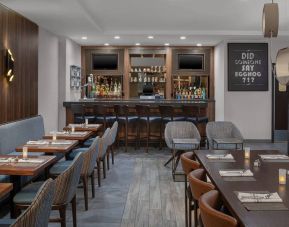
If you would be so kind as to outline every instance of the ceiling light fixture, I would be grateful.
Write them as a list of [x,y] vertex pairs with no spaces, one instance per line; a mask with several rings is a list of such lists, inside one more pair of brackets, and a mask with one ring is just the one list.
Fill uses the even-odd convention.
[[139,43],[134,44],[137,46],[138,46],[142,45]]
[[114,36],[114,39],[120,39],[120,36]]
[[168,43],[163,44],[166,46],[170,46],[170,44]]
[[201,43],[197,43],[197,46],[200,47],[203,45]]
[[150,39],[154,39],[154,36],[149,36],[146,38]]
[[107,46],[111,45],[108,43],[103,44],[106,46]]
[[84,36],[80,38],[83,40],[87,40],[87,38],[88,37]]
[[181,40],[185,40],[186,38],[186,36],[181,36],[180,38]]

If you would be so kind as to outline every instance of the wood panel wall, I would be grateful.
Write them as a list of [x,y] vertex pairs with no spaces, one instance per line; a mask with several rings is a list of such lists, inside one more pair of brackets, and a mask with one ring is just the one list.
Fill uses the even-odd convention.
[[[24,17],[0,4],[0,123],[12,121],[32,116],[37,115],[38,111],[38,26]],[[15,69],[15,77],[12,82],[8,82],[4,75],[5,73],[5,55],[8,48],[12,51],[15,61],[14,65]]]

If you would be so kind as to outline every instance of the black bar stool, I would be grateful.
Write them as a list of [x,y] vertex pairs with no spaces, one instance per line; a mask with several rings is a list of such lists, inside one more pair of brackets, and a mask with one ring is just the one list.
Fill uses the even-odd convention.
[[84,106],[84,119],[87,119],[88,121],[88,123],[95,123],[95,115],[93,113],[93,105],[87,104],[85,105]]
[[197,106],[193,106],[183,105],[182,108],[183,112],[185,116],[185,120],[188,121],[189,121],[195,124],[196,126],[198,122],[199,111],[199,107]]
[[[140,143],[141,139],[146,139],[146,152],[148,152],[148,148],[150,140],[150,138],[160,138],[158,137],[160,136],[151,134],[151,124],[160,122],[160,117],[155,116],[151,116],[150,110],[150,106],[146,105],[136,105],[136,110],[138,118],[137,133],[138,143],[140,148]],[[144,124],[146,125],[146,135],[143,137],[142,138],[140,134],[143,123]]]
[[84,121],[84,106],[81,104],[71,104],[71,110],[74,120],[73,119],[74,123],[80,124],[78,123],[84,123],[85,119]]
[[[129,137],[134,137],[135,142],[137,142],[137,136],[132,134],[128,134],[128,132],[129,124],[136,123],[137,119],[137,117],[135,116],[129,116],[129,107],[126,105],[114,105],[114,110],[116,115],[116,119],[118,122],[120,126],[125,128],[125,134],[123,138],[125,139],[125,150],[127,153],[127,148]],[[119,129],[118,134],[117,138],[118,142],[119,143],[120,138],[119,136]]]
[[159,108],[159,110],[161,118],[160,135],[160,149],[162,149],[162,146],[164,134],[164,129],[166,124],[171,121],[182,121],[186,119],[182,116],[176,116],[174,109],[174,106],[168,105],[160,105]]
[[104,105],[94,105],[93,108],[93,112],[95,116],[95,122],[98,123],[103,124],[103,129],[104,131],[107,127],[111,127],[114,122],[116,119],[116,117],[114,116],[110,116],[108,112],[108,106]]

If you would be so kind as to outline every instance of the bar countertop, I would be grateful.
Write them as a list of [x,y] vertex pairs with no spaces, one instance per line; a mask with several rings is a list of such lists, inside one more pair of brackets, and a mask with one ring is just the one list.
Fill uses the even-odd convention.
[[79,103],[86,104],[95,104],[99,103],[99,104],[103,103],[110,104],[118,104],[118,103],[130,105],[139,104],[149,104],[153,105],[166,104],[181,105],[186,104],[190,105],[214,103],[216,101],[213,99],[195,99],[187,100],[167,99],[139,99],[135,98],[129,99],[117,99],[119,98],[112,99],[106,98],[103,98],[99,99],[81,99],[78,101],[67,101],[63,102],[63,106],[66,107],[70,107],[71,104],[75,104]]

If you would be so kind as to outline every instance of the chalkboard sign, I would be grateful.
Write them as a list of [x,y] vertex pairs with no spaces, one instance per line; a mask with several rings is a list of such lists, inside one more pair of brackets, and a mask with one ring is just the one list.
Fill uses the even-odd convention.
[[268,91],[268,43],[228,43],[228,91]]

